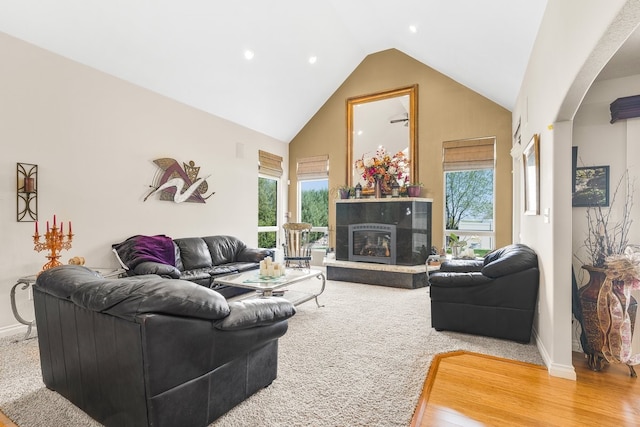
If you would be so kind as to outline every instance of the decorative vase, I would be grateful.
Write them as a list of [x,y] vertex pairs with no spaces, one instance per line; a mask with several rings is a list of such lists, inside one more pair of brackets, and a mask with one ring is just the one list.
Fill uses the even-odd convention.
[[[602,348],[604,343],[604,333],[602,329],[598,315],[598,299],[601,289],[606,278],[606,269],[587,265],[581,267],[589,273],[589,282],[578,290],[579,297],[582,313],[582,322],[581,326],[586,339],[587,348],[582,348],[587,356],[587,361],[589,368],[595,371],[599,371],[603,368],[606,361],[602,352]],[[624,282],[618,281],[613,281],[613,293],[625,304],[625,298],[623,290]],[[631,297],[628,312],[632,327],[632,334],[637,310],[637,303],[633,297]]]
[[350,190],[348,189],[339,189],[339,194],[341,199],[348,199],[350,196]]
[[375,198],[381,198],[382,196],[382,185],[380,180],[376,178],[374,188]]

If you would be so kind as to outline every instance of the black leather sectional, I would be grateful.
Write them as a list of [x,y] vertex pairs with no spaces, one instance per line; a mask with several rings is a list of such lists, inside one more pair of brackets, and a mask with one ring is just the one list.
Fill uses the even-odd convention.
[[277,376],[278,339],[286,333],[289,318],[295,313],[294,305],[282,298],[252,299],[230,303],[218,292],[188,281],[162,278],[154,275],[107,279],[82,266],[65,265],[40,273],[34,286],[34,299],[42,373],[45,385],[63,396],[102,424],[109,426],[205,426],[254,393],[272,382]]
[[120,243],[111,246],[120,263],[130,276],[149,274],[156,274],[164,277],[191,281],[200,285],[214,289],[227,298],[250,290],[214,284],[215,277],[259,268],[259,262],[268,256],[273,257],[274,253],[271,249],[248,248],[245,243],[233,236],[220,235],[201,237],[178,238],[174,239],[163,235],[149,236],[135,235]]

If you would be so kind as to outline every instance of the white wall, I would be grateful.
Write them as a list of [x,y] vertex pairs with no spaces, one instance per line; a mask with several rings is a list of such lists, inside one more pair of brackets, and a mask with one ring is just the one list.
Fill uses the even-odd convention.
[[[620,120],[611,125],[610,103],[618,98],[640,94],[640,75],[594,83],[585,97],[574,119],[574,133],[573,144],[578,147],[578,166],[591,166],[610,165],[610,202],[625,171],[629,171],[630,181],[635,182],[634,203],[632,218],[640,218],[639,202],[640,196],[640,143],[640,118]],[[586,285],[590,276],[580,267],[591,262],[584,248],[584,241],[587,236],[586,208],[573,207],[573,264],[579,286]],[[610,206],[612,223],[620,220],[627,187],[622,182],[615,200]],[[637,220],[632,223],[629,235],[629,243],[640,244],[640,224]],[[573,351],[579,351],[579,325],[575,326],[573,340]],[[635,334],[634,353],[640,351],[640,334]],[[640,330],[640,316],[637,317],[635,330]],[[635,292],[636,299],[640,296]]]
[[[639,7],[637,1],[612,0],[605,2],[594,0],[581,1],[578,7],[577,3],[560,0],[549,0],[513,114],[513,123],[522,118],[522,137],[523,145],[535,133],[540,133],[541,212],[549,208],[549,222],[545,222],[543,215],[525,217],[521,212],[514,222],[520,227],[515,233],[518,240],[533,247],[538,252],[541,270],[539,305],[536,326],[537,342],[551,375],[575,379],[571,358],[571,278],[572,244],[571,171],[572,119],[583,97],[597,74],[616,48],[621,45],[625,36],[604,38],[616,24],[623,26],[628,36],[638,21],[634,16],[631,23],[620,20],[618,14],[623,9],[632,16]],[[522,197],[520,175],[517,171],[514,175],[514,199]],[[514,156],[518,158],[520,150],[514,146]],[[606,51],[598,57],[592,54],[597,51]],[[516,162],[514,167],[519,168],[521,163]]]
[[[258,150],[262,149],[284,157],[283,168],[288,164],[288,145],[284,143],[150,92],[0,33],[0,138],[2,149],[0,163],[0,336],[15,332],[19,326],[11,313],[9,292],[18,277],[36,273],[46,261],[44,252],[38,253],[33,250],[32,236],[35,224],[16,221],[16,162],[39,164],[38,205],[40,228],[56,214],[59,221],[72,221],[75,235],[71,250],[61,252],[64,264],[73,256],[84,256],[89,266],[116,266],[110,245],[135,234],[164,234],[174,237],[228,234],[237,236],[251,246],[257,245],[257,174]],[[201,167],[200,175],[211,174],[208,188],[216,193],[204,204],[166,202],[154,197],[142,202],[160,169],[152,161],[164,157],[174,158],[180,163],[192,160]],[[18,307],[26,319],[32,316],[32,305],[21,292]],[[282,202],[286,207],[286,190]]]
[[[580,107],[574,119],[574,135],[573,144],[578,147],[578,166],[591,166],[610,165],[610,199],[612,198],[616,188],[625,171],[629,170],[630,180],[636,180],[636,188],[634,200],[637,209],[640,196],[640,166],[637,159],[638,151],[635,155],[628,152],[638,146],[640,139],[639,126],[640,118],[620,120],[611,125],[610,103],[621,97],[640,94],[640,75],[630,77],[597,82],[591,88]],[[586,208],[574,207],[572,211],[573,217],[573,239],[574,267],[578,273],[582,264],[590,261],[584,249],[584,241],[587,235],[586,218]],[[612,207],[612,219],[619,220],[626,189],[623,183]],[[630,231],[630,243],[640,243],[640,224],[635,224]],[[579,284],[585,284],[589,275],[585,275]]]

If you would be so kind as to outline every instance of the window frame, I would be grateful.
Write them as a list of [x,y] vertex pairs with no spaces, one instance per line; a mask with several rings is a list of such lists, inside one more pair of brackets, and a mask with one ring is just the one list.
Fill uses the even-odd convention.
[[[274,249],[278,249],[281,244],[282,216],[283,209],[282,204],[282,177],[260,173],[258,175],[258,181],[261,179],[268,179],[276,182],[276,226],[262,226],[258,225],[257,230],[257,234],[265,232],[276,232],[276,241]],[[259,199],[259,192],[258,194],[258,201]]]
[[[297,202],[297,218],[302,222],[302,182],[319,181],[327,181],[327,189],[329,189],[329,181],[328,177],[306,177],[304,178],[299,178],[297,182],[297,190],[296,194]],[[328,235],[329,226],[315,226],[312,224],[311,232],[322,232],[326,235]],[[327,212],[327,217],[328,219],[329,212]]]
[[[495,160],[494,165],[490,168],[475,168],[459,170],[443,170],[443,193],[444,197],[443,210],[443,225],[444,223],[443,245],[444,249],[448,248],[448,236],[452,233],[456,234],[462,240],[468,240],[464,238],[473,236],[482,237],[489,237],[491,240],[490,248],[484,248],[494,250],[496,246],[496,175]],[[447,174],[454,173],[465,172],[475,170],[483,170],[486,169],[493,169],[492,187],[493,195],[492,200],[493,214],[491,219],[492,229],[491,231],[481,230],[468,230],[450,229],[446,228],[447,221],[446,200],[447,195],[446,191],[447,185]]]

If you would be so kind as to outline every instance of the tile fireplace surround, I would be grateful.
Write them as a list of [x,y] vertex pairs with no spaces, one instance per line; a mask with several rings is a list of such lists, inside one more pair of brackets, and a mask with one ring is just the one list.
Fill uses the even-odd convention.
[[432,199],[420,198],[384,198],[380,199],[349,199],[336,201],[336,260],[326,260],[327,279],[408,288],[422,287],[428,285],[425,263],[431,247],[431,219]]

